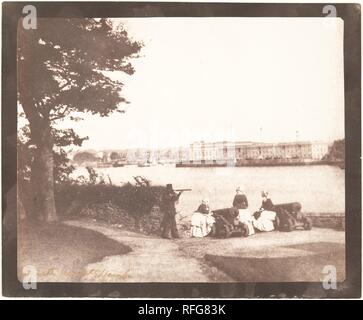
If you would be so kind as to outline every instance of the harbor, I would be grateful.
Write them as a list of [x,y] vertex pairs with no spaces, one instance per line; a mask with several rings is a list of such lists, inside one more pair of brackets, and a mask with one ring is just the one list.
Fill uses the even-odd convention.
[[228,162],[221,163],[217,163],[216,161],[209,162],[203,161],[195,163],[191,161],[187,162],[182,162],[176,163],[176,168],[187,167],[197,168],[212,167],[253,167],[288,166],[305,166],[328,165],[337,166],[343,169],[344,167],[344,160],[312,160],[290,159],[257,159],[255,160],[246,160],[235,162],[226,163]]
[[[279,143],[233,142],[229,141],[217,142],[208,142],[200,141],[191,143],[188,147],[179,147],[159,149],[145,148],[114,150],[108,150],[90,153],[88,156],[92,161],[81,162],[76,159],[77,154],[73,156],[74,161],[80,165],[88,166],[107,167],[121,167],[127,165],[136,165],[139,167],[148,167],[160,165],[173,165],[178,168],[187,167],[195,168],[226,167],[254,167],[277,166],[305,166],[326,165],[339,166],[342,170],[345,166],[344,152],[345,148],[344,139],[330,142],[314,141],[302,141]],[[81,155],[86,155],[84,151]]]

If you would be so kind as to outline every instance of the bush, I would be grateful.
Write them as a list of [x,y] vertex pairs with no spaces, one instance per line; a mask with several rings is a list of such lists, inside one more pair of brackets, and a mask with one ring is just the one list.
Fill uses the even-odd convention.
[[[99,176],[93,168],[87,168],[89,177],[81,177],[76,180],[70,180],[63,182],[55,183],[55,202],[57,212],[60,218],[70,218],[78,216],[85,216],[110,223],[125,226],[129,229],[133,229],[142,230],[148,233],[155,233],[160,227],[161,214],[158,208],[162,194],[165,190],[165,186],[151,186],[149,181],[141,177],[136,177],[136,184],[127,183],[121,186],[117,186],[110,184],[106,184],[103,176]],[[26,211],[30,211],[32,207],[32,192],[30,184],[28,180],[18,181],[20,199]],[[151,211],[155,214],[150,215]]]
[[70,210],[69,209],[75,201],[83,207],[98,204],[105,204],[109,203],[127,211],[131,216],[141,216],[150,213],[154,205],[158,205],[161,194],[165,187],[157,186],[148,187],[136,186],[128,183],[122,186],[117,186],[105,184],[57,184],[55,193],[57,209],[61,215]]
[[122,186],[116,186],[104,184],[61,184],[57,185],[55,194],[57,211],[60,216],[64,218],[69,218],[78,216],[91,218],[134,231],[141,231],[148,234],[160,234],[161,213],[158,207],[159,203],[159,199],[164,189],[162,186],[136,186],[129,183]]

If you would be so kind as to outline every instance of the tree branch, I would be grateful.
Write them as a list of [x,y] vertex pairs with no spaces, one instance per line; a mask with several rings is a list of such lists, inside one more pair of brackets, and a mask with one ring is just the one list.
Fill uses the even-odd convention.
[[50,121],[53,121],[58,120],[65,117],[65,115],[67,111],[70,108],[68,104],[67,106],[65,106],[64,110],[60,112],[55,116],[54,117],[50,117]]

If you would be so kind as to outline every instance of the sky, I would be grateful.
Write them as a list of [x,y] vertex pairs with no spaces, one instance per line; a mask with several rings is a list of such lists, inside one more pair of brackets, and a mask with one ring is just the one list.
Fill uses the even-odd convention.
[[344,86],[343,51],[343,21],[338,18],[144,18],[114,19],[115,25],[122,23],[133,39],[144,42],[140,57],[132,60],[136,73],[130,76],[117,71],[108,76],[121,80],[124,84],[122,95],[129,101],[124,114],[116,113],[107,118],[84,115],[84,120],[76,123],[64,121],[61,126],[72,127],[81,135],[89,136],[89,140],[84,143],[83,148],[102,149],[117,149],[141,147],[154,148],[189,145],[192,141],[221,141],[226,140],[280,142],[302,140],[319,140],[330,141],[344,137]]

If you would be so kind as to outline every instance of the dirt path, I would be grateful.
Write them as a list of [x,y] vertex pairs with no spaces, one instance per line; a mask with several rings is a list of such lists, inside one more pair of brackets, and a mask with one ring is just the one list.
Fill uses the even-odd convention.
[[262,233],[246,238],[215,239],[211,238],[184,238],[176,240],[167,240],[128,231],[104,223],[88,220],[66,221],[68,225],[89,229],[97,232],[132,249],[130,253],[106,256],[100,261],[87,265],[79,281],[92,282],[226,282],[241,281],[264,282],[268,281],[287,282],[295,281],[310,282],[319,282],[325,265],[332,265],[336,267],[338,279],[345,279],[345,232],[316,228],[310,231],[278,232]]
[[104,257],[101,261],[90,264],[86,267],[85,274],[80,280],[86,282],[190,282],[231,281],[228,276],[217,269],[209,267],[199,259],[189,257],[180,250],[176,240],[173,241],[151,237],[136,233],[127,231],[101,223],[92,221],[79,220],[64,222],[68,225],[91,229],[132,248],[132,252],[124,255],[116,255]]

